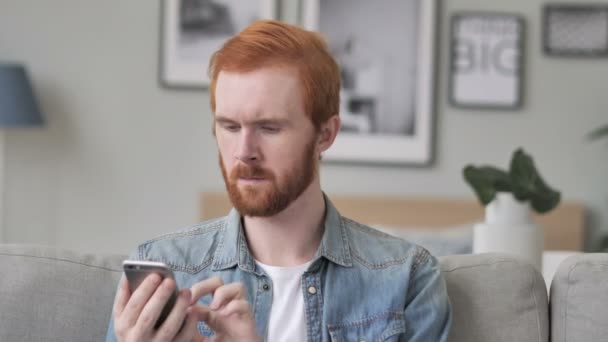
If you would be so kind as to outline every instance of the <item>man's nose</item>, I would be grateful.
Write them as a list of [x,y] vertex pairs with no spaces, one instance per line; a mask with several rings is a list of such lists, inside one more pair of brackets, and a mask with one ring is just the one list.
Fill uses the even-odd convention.
[[236,151],[235,152],[235,158],[240,161],[246,163],[251,163],[259,160],[259,153],[258,149],[255,135],[251,132],[244,130],[240,136]]

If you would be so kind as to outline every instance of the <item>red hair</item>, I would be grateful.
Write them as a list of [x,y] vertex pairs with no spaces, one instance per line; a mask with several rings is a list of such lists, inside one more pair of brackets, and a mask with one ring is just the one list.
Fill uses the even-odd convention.
[[300,80],[304,109],[316,129],[334,115],[339,113],[340,74],[338,65],[329,52],[327,44],[320,34],[302,29],[282,22],[271,20],[262,20],[254,23],[226,42],[221,49],[214,53],[210,61],[208,72],[211,81],[210,86],[210,102],[211,108],[214,113],[216,108],[215,97],[216,84],[219,73],[223,70],[233,72],[246,72],[265,67],[287,66],[296,68]]

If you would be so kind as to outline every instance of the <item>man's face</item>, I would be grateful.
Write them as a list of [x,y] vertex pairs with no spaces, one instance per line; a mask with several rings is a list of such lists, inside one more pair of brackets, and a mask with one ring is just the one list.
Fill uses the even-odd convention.
[[282,211],[305,191],[315,178],[318,160],[317,143],[317,135],[311,121],[305,114],[298,78],[294,68],[263,68],[246,73],[220,72],[216,85],[216,95],[215,132],[220,156],[220,165],[230,198],[236,209],[244,216],[272,216]]

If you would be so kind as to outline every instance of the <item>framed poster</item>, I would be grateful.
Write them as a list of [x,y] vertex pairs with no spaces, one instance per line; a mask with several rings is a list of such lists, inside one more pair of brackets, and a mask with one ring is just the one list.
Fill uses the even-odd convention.
[[453,16],[451,26],[450,88],[449,92],[450,102],[456,107],[499,109],[515,109],[520,107],[522,103],[522,83],[524,22],[520,16],[512,14],[484,13],[461,13]]
[[162,0],[162,22],[160,70],[159,74],[161,84],[166,87],[207,88],[209,84],[207,72],[208,63],[212,54],[219,49],[225,41],[258,19],[271,19],[276,17],[276,0]]
[[434,106],[434,74],[437,14],[437,0],[386,0],[380,1],[358,0],[302,0],[301,24],[308,29],[318,31],[326,38],[332,54],[340,65],[342,81],[340,111],[342,128],[334,144],[324,155],[324,160],[332,161],[381,164],[429,164],[432,160],[432,129]]
[[608,5],[604,4],[587,5],[583,4],[549,4],[544,6],[543,17],[543,42],[544,50],[547,55],[566,57],[608,57]]

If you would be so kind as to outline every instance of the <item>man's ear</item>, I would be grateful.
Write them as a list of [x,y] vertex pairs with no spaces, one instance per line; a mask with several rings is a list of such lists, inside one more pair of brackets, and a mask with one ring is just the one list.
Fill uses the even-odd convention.
[[319,152],[325,152],[333,143],[340,129],[341,125],[341,121],[339,115],[332,115],[325,123],[321,124],[319,137],[318,140],[318,146]]

